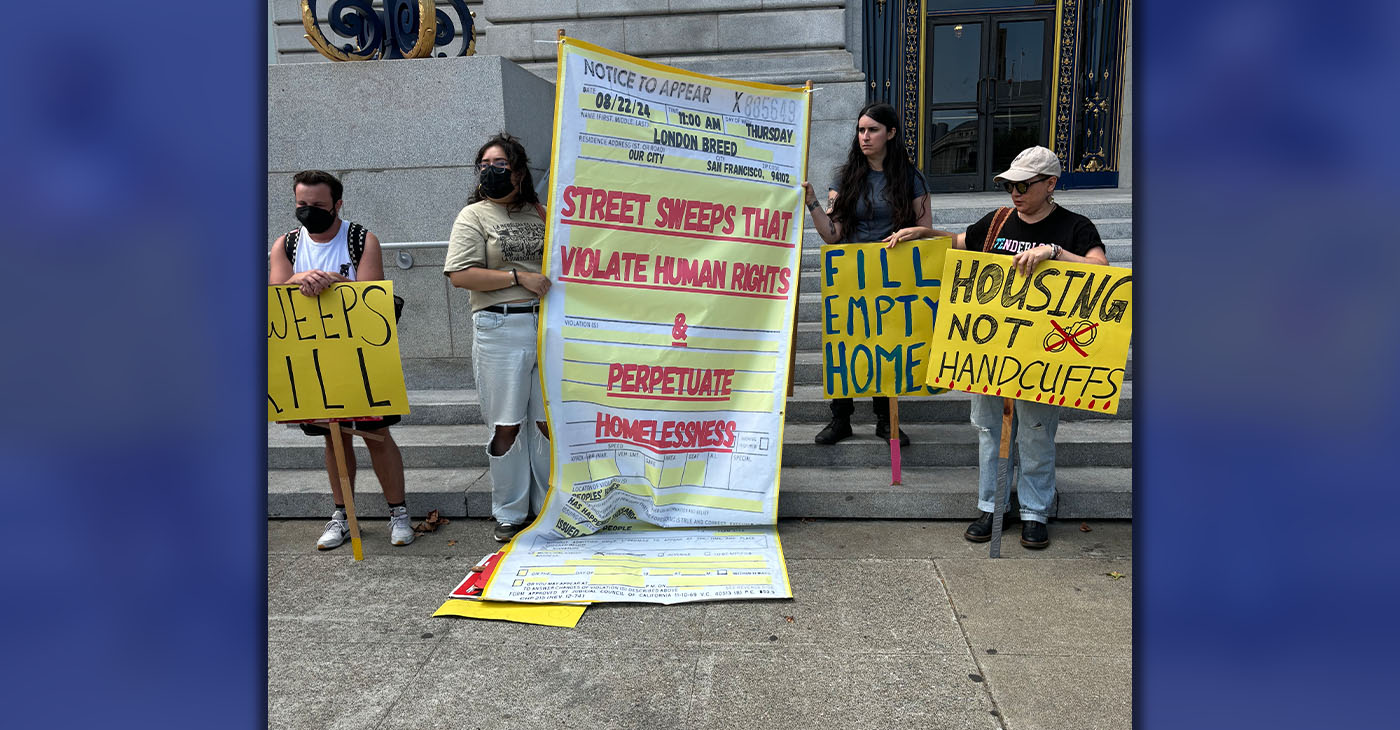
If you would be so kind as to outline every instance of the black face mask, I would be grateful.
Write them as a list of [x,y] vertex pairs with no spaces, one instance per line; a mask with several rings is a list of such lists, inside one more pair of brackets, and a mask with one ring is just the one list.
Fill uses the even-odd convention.
[[334,222],[336,217],[334,213],[318,207],[304,205],[296,208],[296,218],[306,228],[309,233],[318,234],[328,229]]
[[514,190],[514,184],[512,180],[512,172],[507,169],[502,169],[491,166],[480,173],[480,183],[482,195],[487,198],[500,199],[508,197]]

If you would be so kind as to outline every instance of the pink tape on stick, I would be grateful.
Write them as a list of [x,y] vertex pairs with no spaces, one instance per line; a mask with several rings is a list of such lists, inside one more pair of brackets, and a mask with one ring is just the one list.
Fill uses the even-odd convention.
[[893,431],[890,443],[891,464],[892,472],[892,485],[901,485],[901,456],[900,445],[898,437],[898,431]]

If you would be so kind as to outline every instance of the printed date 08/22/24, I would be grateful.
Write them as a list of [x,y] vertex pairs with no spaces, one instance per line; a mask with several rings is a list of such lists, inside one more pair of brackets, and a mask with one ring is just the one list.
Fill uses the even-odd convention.
[[651,114],[650,108],[647,102],[620,95],[615,96],[605,92],[597,92],[594,99],[595,109],[636,116],[649,119]]

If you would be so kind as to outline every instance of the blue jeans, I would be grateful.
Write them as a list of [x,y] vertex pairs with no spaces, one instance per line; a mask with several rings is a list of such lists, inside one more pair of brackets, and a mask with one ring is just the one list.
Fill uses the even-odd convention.
[[[1055,436],[1061,412],[1061,407],[1014,399],[1011,451],[1012,468],[1007,496],[1008,503],[1011,489],[1017,490],[1021,507],[1020,516],[1023,521],[1047,522],[1049,510],[1055,500]],[[971,406],[971,422],[979,428],[979,460],[978,509],[984,512],[994,512],[997,469],[1001,435],[1003,398],[973,394]]]
[[505,314],[481,310],[473,314],[472,364],[484,423],[494,431],[496,426],[520,426],[519,432],[506,453],[496,457],[490,453],[489,439],[486,447],[492,482],[492,515],[499,523],[522,524],[543,505],[548,484],[551,446],[534,422],[542,423],[546,420],[538,366],[536,338],[539,315],[529,312]]

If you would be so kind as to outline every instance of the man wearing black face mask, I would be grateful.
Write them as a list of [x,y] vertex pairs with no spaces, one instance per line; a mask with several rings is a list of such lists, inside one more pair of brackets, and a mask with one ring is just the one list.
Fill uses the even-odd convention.
[[[336,177],[324,171],[309,170],[295,174],[293,184],[297,220],[303,225],[274,241],[270,257],[269,284],[296,284],[304,296],[315,297],[335,282],[384,280],[379,239],[360,225],[339,219],[343,186]],[[390,542],[394,545],[408,545],[414,537],[405,503],[404,469],[400,451],[388,428],[401,419],[397,414],[375,420],[355,422],[355,429],[376,432],[382,439],[363,439],[390,510]],[[317,544],[317,549],[326,550],[342,545],[349,533],[331,437],[328,429],[312,424],[299,424],[306,435],[326,437],[325,459],[335,506],[333,514]],[[348,476],[353,489],[356,467],[353,457],[347,461]],[[347,454],[352,454],[353,437],[343,433],[343,446]]]

